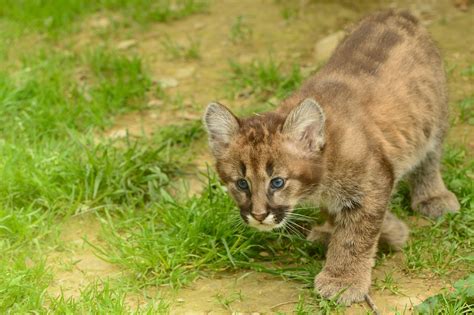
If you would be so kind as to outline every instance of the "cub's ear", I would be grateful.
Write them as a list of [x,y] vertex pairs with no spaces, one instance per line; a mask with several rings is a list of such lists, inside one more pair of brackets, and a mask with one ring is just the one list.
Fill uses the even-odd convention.
[[317,152],[324,146],[325,140],[324,130],[325,126],[325,117],[322,107],[313,99],[307,98],[290,112],[286,119],[282,129],[283,133],[288,135],[292,141],[295,141],[303,144],[304,148],[312,152]]
[[230,143],[232,139],[238,131],[239,127],[239,122],[237,117],[225,106],[217,103],[210,103],[207,107],[203,117],[203,121],[208,133],[210,147],[215,157],[220,156]]

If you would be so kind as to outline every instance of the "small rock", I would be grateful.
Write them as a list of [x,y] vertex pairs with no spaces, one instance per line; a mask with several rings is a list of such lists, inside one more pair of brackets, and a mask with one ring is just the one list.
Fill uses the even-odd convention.
[[187,78],[191,76],[195,73],[195,67],[191,66],[189,67],[181,68],[176,71],[175,73],[176,77],[182,79]]
[[197,30],[201,29],[205,27],[205,24],[201,22],[198,22],[194,24],[194,28]]
[[115,139],[122,138],[126,137],[128,133],[128,130],[126,129],[118,129],[120,130],[115,130],[110,133],[109,134],[109,138]]
[[179,298],[175,300],[180,303],[184,303],[185,301],[186,300],[182,298]]
[[105,17],[99,17],[99,18],[92,20],[90,23],[91,26],[97,28],[104,28],[108,27],[111,23],[109,19]]
[[300,59],[302,55],[300,52],[294,52],[292,53],[291,53],[290,57],[293,59]]
[[178,81],[174,78],[162,78],[157,81],[160,86],[165,89],[167,88],[171,88],[179,86],[178,85]]
[[159,107],[163,105],[164,104],[163,100],[157,99],[151,99],[147,104],[147,106],[152,107]]
[[202,119],[201,118],[201,115],[194,113],[185,113],[187,112],[180,114],[179,117],[185,120],[193,121]]
[[120,50],[125,50],[130,48],[136,45],[137,44],[136,40],[132,39],[128,40],[122,41],[117,44],[116,48]]
[[258,254],[263,257],[267,257],[271,255],[267,252],[265,251],[263,251]]
[[316,61],[321,62],[326,61],[331,55],[339,43],[345,36],[345,31],[339,31],[332,34],[318,41],[315,46],[314,54]]
[[275,106],[279,104],[280,100],[276,97],[271,97],[267,102],[270,104]]

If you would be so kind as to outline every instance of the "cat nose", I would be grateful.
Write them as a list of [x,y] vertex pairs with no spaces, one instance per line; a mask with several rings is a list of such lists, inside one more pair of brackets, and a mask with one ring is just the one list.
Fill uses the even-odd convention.
[[267,217],[269,213],[267,212],[263,213],[252,213],[252,215],[257,221],[261,222]]

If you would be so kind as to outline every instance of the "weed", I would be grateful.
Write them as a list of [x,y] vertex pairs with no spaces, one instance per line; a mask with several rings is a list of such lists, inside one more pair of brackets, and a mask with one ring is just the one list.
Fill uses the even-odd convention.
[[281,16],[287,21],[297,18],[299,13],[297,8],[292,6],[284,6],[281,10]]
[[302,80],[302,76],[298,66],[294,65],[289,73],[282,73],[281,66],[271,59],[266,62],[258,61],[254,61],[249,64],[242,65],[234,61],[230,61],[231,73],[229,85],[233,94],[237,93],[250,95],[253,94],[259,99],[263,99],[271,96],[275,96],[279,98],[285,97],[297,87],[298,87]]
[[458,107],[460,112],[459,115],[459,120],[464,123],[469,123],[470,125],[474,125],[474,96],[461,100],[458,104]]
[[470,77],[474,76],[474,64],[471,65],[461,70],[461,75]]
[[415,307],[416,314],[471,314],[474,310],[474,274],[470,274],[467,278],[457,281],[454,285],[454,291],[444,290],[444,292],[429,298]]
[[218,293],[215,297],[220,305],[221,305],[227,310],[232,312],[233,311],[231,306],[234,302],[243,300],[243,297],[241,291],[237,292],[235,292],[227,295],[220,293]]
[[383,279],[377,279],[375,282],[375,288],[378,290],[382,291],[387,290],[396,295],[402,294],[401,293],[393,277],[393,273],[391,272],[386,272]]
[[242,15],[238,15],[235,19],[233,23],[230,28],[230,32],[229,37],[232,43],[236,44],[237,43],[249,40],[252,36],[252,30],[250,26]]
[[200,42],[194,39],[188,38],[188,45],[181,45],[174,41],[169,37],[165,37],[161,42],[162,46],[164,50],[168,55],[170,59],[175,60],[177,59],[192,60],[200,59]]
[[160,314],[167,313],[169,305],[160,299],[148,301],[147,306],[133,310],[126,302],[127,294],[123,290],[119,290],[112,288],[110,282],[93,282],[81,291],[79,298],[67,297],[62,294],[58,297],[51,299],[49,310],[55,313],[68,314],[123,314],[128,313],[145,314]]
[[307,297],[300,295],[297,303],[295,307],[294,313],[299,315],[320,314],[338,314],[344,311],[345,307],[337,303],[336,300],[338,298],[328,299],[324,299],[313,292]]
[[[3,283],[0,287],[0,313],[28,313],[32,310],[42,309],[42,305],[44,301],[44,293],[51,279],[51,275],[45,270],[44,262],[34,262],[27,255],[16,255],[10,257],[3,255],[0,259],[0,283]],[[5,254],[4,247],[0,249]]]

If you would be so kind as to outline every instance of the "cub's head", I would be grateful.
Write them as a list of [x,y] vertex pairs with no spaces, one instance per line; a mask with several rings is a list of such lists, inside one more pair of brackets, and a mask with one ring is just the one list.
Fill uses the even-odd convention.
[[242,219],[251,226],[265,232],[284,225],[288,216],[298,201],[310,195],[320,181],[322,174],[323,155],[325,139],[324,135],[325,119],[323,111],[317,102],[312,99],[306,99],[297,106],[287,115],[271,112],[246,118],[238,118],[225,106],[215,103],[209,104],[204,115],[204,123],[208,131],[210,148],[216,160],[216,167],[220,178],[226,185],[229,192],[239,206]]

